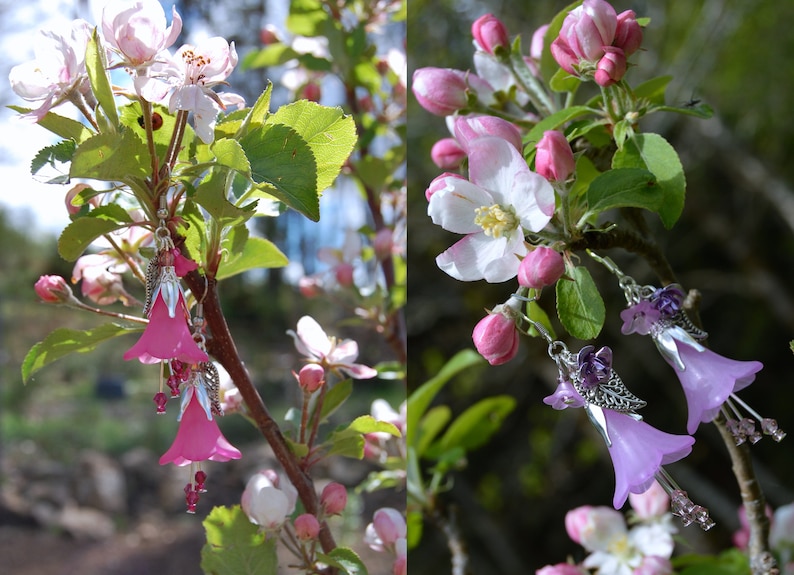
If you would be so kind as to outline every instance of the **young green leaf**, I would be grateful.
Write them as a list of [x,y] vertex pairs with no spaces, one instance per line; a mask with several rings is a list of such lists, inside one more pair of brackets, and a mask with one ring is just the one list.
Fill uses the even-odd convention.
[[286,266],[290,262],[285,255],[271,242],[263,238],[251,237],[246,243],[241,253],[236,257],[232,257],[222,262],[216,275],[216,279],[221,280],[232,276],[250,269],[259,268],[274,268]]
[[554,130],[565,124],[571,120],[587,114],[592,113],[591,109],[585,106],[573,106],[561,110],[544,118],[535,125],[524,138],[524,142],[525,146],[532,145],[533,150],[535,145],[542,137],[544,132],[548,130]]
[[247,221],[254,215],[255,205],[250,204],[242,209],[234,205],[227,199],[228,180],[227,175],[230,173],[225,170],[216,168],[197,187],[192,199],[207,211],[211,217],[217,221],[220,226],[230,226]]
[[[49,166],[55,170],[59,169],[57,164],[64,164],[70,162],[77,146],[73,140],[64,140],[54,145],[45,147],[38,152],[31,162],[31,175],[37,175],[45,166]],[[64,173],[60,173],[54,179],[50,179],[47,183],[57,183],[59,184],[68,183],[68,175]]]
[[227,139],[216,140],[211,148],[216,158],[217,164],[236,171],[250,177],[250,165],[244,151],[238,142],[232,139]]
[[653,173],[641,168],[622,168],[610,170],[599,175],[591,183],[587,192],[587,198],[589,211],[596,214],[610,209],[621,207],[630,207],[643,208],[657,213],[661,210],[664,199],[664,194],[661,188],[656,185],[656,179]]
[[92,210],[87,216],[79,218],[71,222],[62,232],[58,241],[58,251],[61,256],[68,261],[75,261],[93,241],[105,234],[127,226],[133,221],[126,210],[115,204],[109,204]]
[[126,181],[130,177],[144,178],[149,174],[150,162],[146,144],[131,130],[125,130],[120,133],[116,132],[99,134],[92,137],[80,144],[75,151],[70,168],[70,177],[96,179],[106,181]]
[[635,98],[646,98],[650,103],[658,105],[663,105],[665,100],[665,93],[666,89],[673,76],[667,75],[654,78],[640,84],[633,90]]
[[107,118],[111,129],[115,129],[119,123],[118,113],[115,104],[109,78],[107,72],[107,63],[105,53],[97,29],[95,28],[86,48],[85,63],[92,90]]
[[558,316],[563,326],[572,336],[584,340],[594,339],[601,331],[605,318],[605,308],[603,300],[587,268],[580,267],[569,267],[566,272],[567,279],[563,278],[556,283],[557,310]]
[[278,575],[278,559],[276,549],[277,537],[266,538],[265,533],[260,531],[258,526],[251,523],[239,505],[231,507],[215,507],[203,522],[207,541],[201,552],[201,567],[205,573],[212,575]]
[[649,171],[656,177],[657,185],[662,190],[662,200],[658,212],[664,225],[668,230],[672,227],[681,215],[684,206],[686,183],[684,172],[678,155],[673,147],[660,135],[652,133],[646,133],[635,135],[626,141],[622,149],[617,151],[613,157],[612,168],[638,168]]
[[101,343],[121,335],[141,331],[144,327],[132,327],[109,323],[87,330],[76,330],[64,328],[60,328],[53,331],[43,340],[35,344],[29,351],[23,361],[21,369],[23,382],[27,383],[34,374],[47,365],[72,353],[84,353],[92,351]]
[[422,457],[429,446],[451,419],[452,413],[450,407],[446,405],[438,405],[428,410],[423,418],[419,421],[419,428],[417,431],[416,452],[419,457]]
[[[52,112],[48,112],[37,124],[62,138],[80,143],[95,134],[84,125],[75,120],[61,116]],[[30,108],[11,105],[9,108],[22,114],[30,112]]]
[[337,547],[327,554],[321,553],[317,553],[317,559],[324,563],[337,568],[342,573],[349,575],[368,575],[367,568],[356,553],[352,549],[344,547]]
[[395,437],[401,437],[401,433],[394,424],[388,422],[376,420],[375,418],[370,415],[364,415],[358,417],[350,423],[346,429],[352,430],[362,434],[375,433],[387,433]]
[[353,387],[352,379],[349,378],[337,383],[327,391],[322,406],[320,416],[320,422],[324,421],[344,403],[352,393]]
[[326,107],[307,100],[301,100],[282,107],[267,119],[267,123],[286,125],[295,130],[309,146],[315,158],[317,173],[317,191],[322,192],[333,183],[356,143],[356,128],[352,117],[344,115],[342,109]]
[[517,401],[512,396],[501,395],[483,399],[463,411],[450,425],[438,443],[439,448],[444,451],[459,447],[466,451],[470,451],[488,442],[493,434],[499,430],[504,420],[514,409]]
[[415,445],[416,437],[416,432],[420,418],[423,416],[437,394],[449,380],[460,372],[476,365],[485,362],[484,358],[472,349],[464,349],[459,352],[448,361],[436,375],[411,393],[408,399],[407,408],[407,441],[409,445]]

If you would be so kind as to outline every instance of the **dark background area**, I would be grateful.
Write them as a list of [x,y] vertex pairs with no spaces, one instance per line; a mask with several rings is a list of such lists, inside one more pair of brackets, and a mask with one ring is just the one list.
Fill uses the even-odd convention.
[[[754,384],[739,395],[764,416],[777,418],[784,430],[794,428],[792,377],[794,362],[788,343],[794,333],[794,300],[790,283],[794,254],[794,209],[791,108],[794,67],[787,44],[794,42],[788,31],[794,19],[794,6],[773,1],[699,0],[692,2],[615,2],[617,13],[629,9],[652,19],[644,34],[643,50],[633,56],[627,77],[632,86],[658,75],[673,74],[666,101],[680,105],[694,97],[714,107],[715,117],[707,121],[669,114],[656,114],[641,123],[640,130],[661,133],[678,150],[687,175],[687,202],[682,218],[669,232],[650,214],[645,218],[685,288],[702,292],[700,313],[714,351],[733,359],[761,360],[765,366]],[[584,550],[568,539],[564,529],[564,513],[579,505],[611,505],[614,473],[604,444],[582,412],[555,412],[540,401],[553,390],[556,371],[541,341],[522,338],[519,355],[507,365],[470,370],[448,385],[441,399],[457,413],[480,398],[505,393],[516,396],[518,406],[488,445],[470,454],[467,467],[454,475],[453,487],[440,500],[443,512],[454,511],[469,553],[471,573],[528,573],[546,564],[584,558]],[[425,187],[440,171],[430,161],[430,148],[437,139],[449,136],[443,119],[429,114],[409,98],[409,385],[414,388],[433,375],[454,352],[471,345],[471,330],[487,309],[506,300],[516,284],[459,283],[436,268],[433,258],[459,238],[432,224],[426,214]],[[526,52],[533,31],[566,6],[567,2],[465,2],[412,0],[408,28],[409,79],[416,68],[428,66],[472,69],[471,22],[488,11],[505,21],[511,36],[520,34]],[[616,281],[594,262],[583,262],[591,271],[607,304],[607,320],[597,344],[613,347],[615,369],[630,388],[649,403],[642,413],[650,424],[671,433],[685,433],[686,408],[679,383],[648,337],[621,335],[619,313],[626,305]],[[678,552],[717,552],[727,548],[739,522],[735,512],[741,500],[717,429],[705,423],[698,429],[693,454],[668,469],[695,502],[708,507],[719,525],[705,535],[695,527],[680,528]],[[794,501],[794,483],[790,477],[792,436],[777,444],[767,437],[752,448],[758,476],[773,508]],[[421,545],[410,553],[412,574],[450,572],[449,554],[440,531],[428,523]],[[617,249],[607,254],[640,283],[658,283],[647,264]],[[554,293],[544,293],[540,304],[554,317]],[[568,339],[569,348],[577,351],[585,342]]]

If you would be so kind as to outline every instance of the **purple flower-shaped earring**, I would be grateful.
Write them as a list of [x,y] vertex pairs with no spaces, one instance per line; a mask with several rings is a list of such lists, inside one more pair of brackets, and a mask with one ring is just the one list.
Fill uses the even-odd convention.
[[778,442],[786,435],[773,419],[762,418],[734,394],[751,384],[763,366],[759,361],[736,361],[714,353],[700,343],[708,337],[707,333],[693,325],[684,308],[684,293],[679,285],[673,284],[660,288],[638,285],[634,279],[626,275],[609,259],[590,252],[591,256],[617,275],[629,306],[620,314],[623,321],[622,334],[636,333],[650,335],[662,356],[677,374],[687,399],[688,411],[687,432],[693,434],[701,422],[711,422],[721,410],[738,445],[749,439],[752,444],[761,439],[761,433],[756,430],[754,421],[740,414],[737,404],[743,407],[761,422],[762,431]]

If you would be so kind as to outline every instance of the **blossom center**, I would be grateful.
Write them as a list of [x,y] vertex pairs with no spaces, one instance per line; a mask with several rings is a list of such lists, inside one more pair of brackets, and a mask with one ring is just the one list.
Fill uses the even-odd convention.
[[519,227],[519,220],[512,206],[505,207],[498,204],[494,204],[490,206],[483,206],[475,210],[475,218],[474,223],[480,226],[486,235],[495,238],[500,238],[507,235]]
[[181,54],[187,68],[187,78],[191,84],[197,84],[202,83],[206,76],[203,73],[203,68],[211,63],[211,59],[209,57],[202,54],[196,54],[192,49],[187,49]]

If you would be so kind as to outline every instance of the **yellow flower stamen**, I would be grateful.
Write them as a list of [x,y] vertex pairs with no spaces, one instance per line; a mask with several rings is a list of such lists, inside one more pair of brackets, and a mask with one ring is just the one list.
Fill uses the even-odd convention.
[[485,206],[475,209],[476,216],[474,222],[481,227],[486,235],[495,238],[500,238],[507,235],[519,227],[519,221],[512,206],[504,207],[497,204],[489,206]]

